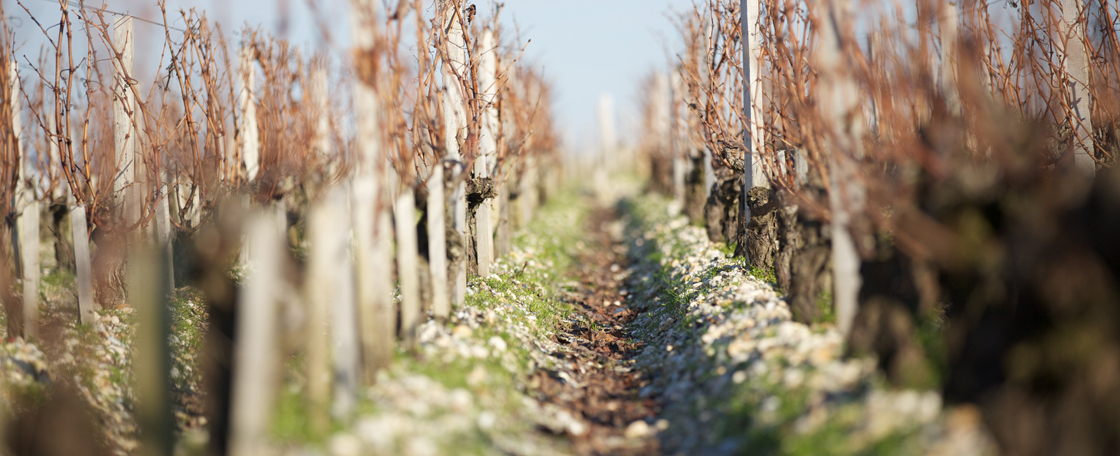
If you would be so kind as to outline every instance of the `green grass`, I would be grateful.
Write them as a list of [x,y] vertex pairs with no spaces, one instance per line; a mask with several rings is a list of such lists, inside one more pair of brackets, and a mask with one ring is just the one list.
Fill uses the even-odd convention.
[[70,271],[62,269],[56,269],[42,278],[42,283],[51,287],[67,289],[74,289],[76,286],[76,280],[74,274]]
[[192,288],[184,288],[175,292],[170,302],[172,333],[175,337],[171,342],[170,347],[172,351],[172,365],[179,373],[178,377],[172,379],[173,387],[176,391],[185,391],[190,390],[192,385],[199,385],[201,381],[201,369],[198,363],[199,355],[203,349],[204,338],[207,327],[207,317],[204,297],[199,291]]
[[726,258],[733,258],[736,244],[731,242],[719,242],[717,243],[713,243],[713,246],[722,253]]
[[777,280],[776,274],[774,268],[763,268],[756,266],[750,266],[749,273],[757,279],[770,284],[776,286]]
[[831,290],[821,290],[816,300],[816,306],[818,313],[817,323],[835,323],[836,321],[833,302],[833,298]]
[[272,436],[280,442],[299,442],[313,444],[320,444],[324,441],[326,436],[316,432],[310,422],[305,397],[300,390],[292,388],[283,388],[275,405],[271,429]]

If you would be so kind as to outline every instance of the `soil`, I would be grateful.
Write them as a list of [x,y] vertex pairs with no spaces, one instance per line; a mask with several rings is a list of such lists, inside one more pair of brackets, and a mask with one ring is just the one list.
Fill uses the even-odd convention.
[[589,245],[582,249],[577,272],[579,285],[571,303],[583,317],[555,337],[557,342],[572,347],[568,360],[578,366],[574,378],[562,379],[555,372],[540,371],[529,381],[541,401],[557,405],[584,419],[590,426],[589,431],[574,438],[574,449],[581,455],[639,455],[661,454],[656,438],[633,430],[628,439],[626,430],[637,421],[652,421],[661,406],[654,399],[639,399],[638,389],[648,383],[639,372],[630,367],[642,344],[628,337],[627,328],[637,314],[619,288],[629,266],[621,239],[612,239],[609,226],[619,215],[611,209],[600,208],[593,211],[587,223]]

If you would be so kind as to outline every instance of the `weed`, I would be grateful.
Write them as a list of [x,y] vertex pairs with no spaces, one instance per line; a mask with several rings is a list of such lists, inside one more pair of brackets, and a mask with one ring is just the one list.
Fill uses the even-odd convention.
[[73,289],[75,286],[75,277],[72,272],[64,269],[55,269],[49,274],[42,278],[43,283],[52,287],[63,289]]
[[777,280],[775,271],[773,267],[768,268],[764,268],[752,265],[749,270],[750,275],[751,275],[757,279],[776,286]]
[[822,290],[818,295],[816,302],[816,307],[818,311],[818,323],[835,323],[836,320],[833,305],[833,298],[831,290]]

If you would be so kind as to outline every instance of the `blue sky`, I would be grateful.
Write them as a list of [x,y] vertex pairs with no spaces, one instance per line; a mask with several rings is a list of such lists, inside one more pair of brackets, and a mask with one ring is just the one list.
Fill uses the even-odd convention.
[[[504,0],[503,18],[510,27],[515,20],[524,38],[532,40],[525,54],[530,61],[544,67],[556,90],[555,109],[567,147],[575,150],[596,145],[595,110],[599,97],[604,94],[612,94],[619,113],[619,124],[624,137],[635,124],[633,117],[637,100],[635,88],[640,78],[651,68],[664,68],[667,61],[666,49],[676,48],[676,34],[668,17],[670,11],[691,8],[691,0]],[[328,47],[336,51],[346,48],[348,35],[347,0],[313,0],[314,10],[308,6],[310,0],[166,0],[173,26],[181,24],[170,11],[193,8],[204,10],[212,20],[217,20],[229,32],[235,32],[245,24],[285,37],[302,47],[318,48]],[[5,15],[24,19],[13,24],[18,42],[25,42],[22,52],[35,56],[42,41],[41,34],[14,0],[3,0]],[[159,21],[159,13],[154,0],[107,0],[107,9]],[[57,0],[21,0],[44,24],[57,17]],[[158,56],[137,54],[137,69],[156,65]],[[137,22],[137,33],[163,34],[158,27]],[[332,40],[326,41],[318,25],[318,18],[328,25]],[[99,5],[101,0],[86,0],[88,5]],[[479,1],[479,9],[490,3]]]

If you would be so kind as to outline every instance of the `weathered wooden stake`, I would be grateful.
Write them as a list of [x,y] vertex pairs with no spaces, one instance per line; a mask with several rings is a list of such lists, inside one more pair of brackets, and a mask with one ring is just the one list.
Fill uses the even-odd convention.
[[277,236],[277,221],[272,214],[258,212],[251,215],[245,229],[246,248],[248,252],[248,273],[239,293],[240,306],[237,313],[237,339],[233,347],[230,441],[230,455],[235,456],[251,456],[260,454],[265,446],[276,393],[279,366],[277,349],[280,345],[277,334],[278,321],[277,288],[283,282],[282,266],[284,260],[282,239]]
[[[315,111],[315,131],[313,141],[313,146],[321,161],[326,163],[331,153],[330,130],[330,104],[328,92],[328,77],[326,68],[317,68],[312,72],[310,94]],[[333,174],[333,169],[328,171]]]
[[427,183],[427,225],[428,237],[429,269],[432,291],[432,312],[436,318],[441,319],[447,318],[450,314],[450,296],[448,286],[448,272],[444,199],[444,171],[442,163],[436,162],[433,167]]
[[[510,166],[517,166],[516,160],[511,164],[506,162],[505,169],[495,169],[496,174],[504,178],[500,184],[499,199],[496,209],[498,220],[495,227],[495,258],[505,257],[510,252],[514,225],[510,208],[511,200],[511,186],[514,182],[509,179],[512,175]],[[516,124],[512,115],[500,112],[501,122],[500,126],[507,144],[516,134]],[[519,90],[517,71],[506,71],[504,85],[507,91]]]
[[16,221],[17,257],[23,281],[22,288],[23,293],[22,302],[23,334],[25,338],[38,336],[38,306],[40,273],[39,256],[40,252],[39,233],[39,202],[35,194],[35,189],[27,175],[27,168],[35,159],[23,148],[21,139],[23,131],[20,96],[21,86],[17,66],[12,62],[8,66],[12,98],[11,105],[13,133],[16,139],[16,153],[18,158],[16,194],[13,200],[15,212],[19,214]]
[[115,65],[114,112],[114,149],[116,153],[116,170],[117,174],[114,178],[114,194],[118,201],[123,198],[124,203],[120,215],[126,224],[136,223],[140,216],[139,188],[135,185],[138,154],[138,132],[133,118],[137,113],[137,101],[131,89],[132,84],[134,47],[133,18],[129,16],[124,16],[117,19],[114,25],[114,33],[113,46],[123,52],[119,61],[114,60]]
[[92,271],[86,211],[86,205],[73,204],[70,209],[71,232],[74,249],[74,256],[78,293],[79,317],[82,324],[94,325],[99,324],[95,312],[94,292],[92,284]]
[[[347,222],[345,194],[339,189],[334,189],[310,211],[308,225],[309,244],[308,275],[305,286],[305,299],[308,304],[307,334],[308,382],[307,392],[309,421],[316,432],[325,432],[328,422],[328,405],[330,401],[332,380],[338,376],[349,376],[349,372],[332,372],[332,359],[336,362],[334,369],[345,368],[342,354],[336,352],[332,358],[331,340],[335,341],[337,347],[338,340],[332,331],[347,331],[339,328],[331,328],[331,316],[344,311],[346,299],[342,276],[353,272],[346,268],[349,255],[349,227]],[[336,391],[336,394],[350,394],[346,391]]]
[[[519,200],[521,207],[520,206],[521,227],[527,227],[532,220],[537,197],[536,188],[536,178],[537,172],[535,156],[530,155],[525,158],[525,167],[520,179],[521,189]],[[597,167],[602,169],[602,166]]]
[[[441,6],[442,10],[441,21],[442,26],[446,27],[448,39],[447,59],[442,63],[442,72],[445,88],[444,111],[447,158],[458,161],[462,159],[458,141],[465,138],[466,119],[463,90],[456,74],[466,76],[466,59],[465,36],[453,1],[443,0]],[[468,235],[466,207],[466,187],[464,181],[456,187],[452,194],[452,227],[465,242]],[[456,307],[464,304],[467,281],[466,269],[466,254],[458,262],[457,272],[452,290],[452,302]],[[456,179],[459,173],[467,171],[457,166],[451,177]]]
[[671,78],[667,73],[659,71],[653,74],[652,92],[650,96],[651,111],[651,127],[656,147],[668,152],[672,158],[672,190],[675,201],[682,204],[684,200],[687,165],[685,158],[690,153],[691,145],[677,144],[678,147],[674,148],[673,133],[673,88]]
[[[608,94],[604,94],[599,97],[597,115],[598,119],[599,145],[599,156],[596,161],[593,171],[594,186],[598,189],[603,189],[606,185],[607,174],[613,166],[612,160],[618,150],[618,143],[615,119],[615,111],[613,97]],[[523,188],[519,198],[523,205],[527,204],[527,188]],[[522,227],[528,223],[528,211],[523,209],[522,214]],[[527,176],[522,175],[521,182],[528,183]],[[528,169],[528,161],[525,168]]]
[[850,74],[844,54],[844,45],[840,33],[846,30],[848,18],[847,6],[840,4],[840,0],[818,0],[819,10],[824,14],[818,47],[814,58],[820,77],[820,104],[829,136],[826,142],[830,159],[829,201],[832,214],[832,248],[834,304],[838,329],[846,335],[850,329],[858,307],[858,297],[862,282],[860,271],[861,261],[852,231],[853,215],[861,212],[864,205],[864,191],[859,179],[856,158],[862,155],[860,141],[864,124],[859,118],[860,105],[857,85]]
[[[482,48],[479,76],[479,87],[483,90],[482,100],[483,106],[479,156],[475,162],[475,176],[479,178],[489,178],[491,174],[490,169],[496,159],[497,151],[498,116],[496,107],[497,81],[496,77],[497,63],[493,33],[488,29],[483,32],[481,44]],[[491,222],[492,210],[491,200],[486,198],[476,210],[476,247],[479,276],[486,277],[490,275],[490,263],[493,257],[493,243]]]
[[328,197],[337,217],[333,222],[335,226],[333,234],[335,244],[331,246],[334,265],[333,286],[335,290],[331,304],[331,320],[330,329],[333,345],[332,355],[333,363],[333,396],[331,415],[337,419],[345,419],[351,414],[356,403],[361,373],[360,364],[360,346],[358,330],[354,268],[352,260],[351,232],[352,222],[349,216],[348,205],[349,189],[344,186],[333,189]]
[[245,169],[247,181],[253,183],[259,173],[261,161],[260,152],[260,141],[256,103],[253,97],[256,85],[256,69],[254,53],[254,49],[250,47],[242,47],[240,51],[240,68],[239,73],[242,86],[238,96],[238,105],[241,113],[242,123],[238,131],[237,139],[243,165]]
[[166,276],[160,251],[139,245],[129,252],[129,282],[130,301],[137,310],[138,320],[136,339],[135,371],[145,373],[137,376],[136,388],[137,398],[137,420],[140,431],[142,449],[140,454],[147,456],[169,456],[173,454],[175,425],[172,413],[171,386],[171,359],[169,341],[170,330],[169,299],[170,289],[165,280]]
[[760,75],[760,44],[759,24],[760,0],[741,0],[741,28],[746,31],[742,48],[744,67],[744,101],[745,117],[749,125],[750,138],[745,151],[743,172],[739,202],[740,210],[736,238],[735,256],[744,258],[747,263],[751,262],[747,239],[751,216],[751,208],[745,195],[755,186],[755,156],[762,152],[762,145],[759,124],[762,120],[760,105],[757,100],[761,98],[761,89],[756,82]]
[[504,182],[499,195],[499,217],[496,232],[496,254],[499,258],[507,256],[511,252],[512,236],[512,227],[510,209],[510,193],[509,182]]
[[[357,280],[357,301],[363,371],[363,378],[367,384],[374,384],[379,370],[388,368],[393,356],[396,330],[396,317],[392,296],[392,229],[390,215],[387,210],[384,171],[385,160],[382,155],[382,139],[380,133],[380,106],[372,82],[376,76],[370,71],[375,65],[360,64],[357,68],[367,70],[356,73],[353,87],[356,124],[358,159],[352,187],[353,194],[352,207],[355,261]],[[376,37],[376,10],[373,0],[351,0],[351,33],[357,56],[372,56]]]
[[958,86],[958,42],[959,38],[958,27],[959,18],[956,5],[948,0],[943,0],[939,7],[939,23],[941,47],[941,89],[946,99],[947,106],[951,114],[958,116],[962,115],[962,109]]
[[1093,157],[1094,151],[1093,129],[1091,117],[1091,93],[1088,86],[1090,81],[1089,70],[1089,57],[1085,42],[1087,38],[1084,23],[1080,19],[1086,6],[1083,0],[1061,0],[1062,15],[1059,28],[1061,35],[1061,42],[1056,47],[1059,53],[1058,60],[1064,62],[1067,75],[1068,92],[1073,118],[1068,119],[1076,133],[1076,142],[1074,146],[1074,168],[1090,177],[1094,176],[1096,171],[1096,162]]
[[410,187],[407,187],[400,192],[395,205],[395,214],[397,249],[397,265],[401,302],[400,308],[401,314],[400,336],[405,346],[411,349],[415,346],[418,327],[421,323],[420,300],[420,293],[418,271],[419,264],[417,248],[414,193]]
[[[748,71],[744,85],[750,92],[749,103],[743,103],[750,109],[747,118],[749,123],[751,162],[751,185],[743,188],[744,195],[753,187],[769,188],[769,180],[762,165],[766,141],[765,135],[764,120],[765,89],[762,83],[762,39],[760,17],[760,11],[763,0],[749,0],[748,19],[749,33],[747,44],[743,47],[746,53],[744,62],[749,62]],[[746,204],[749,198],[740,198],[741,203]]]
[[171,225],[169,203],[168,184],[162,184],[159,190],[159,194],[156,195],[157,201],[156,211],[154,215],[156,232],[156,240],[158,248],[161,251],[166,262],[166,272],[168,276],[168,282],[169,286],[173,291],[175,288],[174,283],[173,238],[173,230]]
[[[59,144],[60,137],[56,136],[58,133],[57,121],[55,116],[51,115],[47,117],[47,126],[49,131],[48,144],[50,163],[50,175],[62,177],[61,160],[61,154]],[[50,197],[54,200],[58,200],[70,196],[70,187],[64,182],[59,185],[56,185]]]

